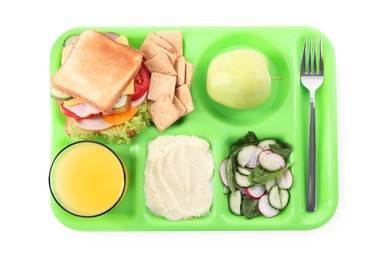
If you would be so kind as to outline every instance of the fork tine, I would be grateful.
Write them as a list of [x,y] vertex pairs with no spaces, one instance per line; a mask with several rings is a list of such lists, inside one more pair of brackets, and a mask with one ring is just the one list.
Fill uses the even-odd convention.
[[312,74],[312,38],[310,37],[309,53],[308,62],[308,73]]
[[319,73],[322,77],[324,74],[324,68],[323,53],[322,38],[321,36],[320,41],[320,55],[319,59],[320,57],[319,64]]
[[306,37],[304,44],[302,57],[301,66],[301,74],[305,74],[306,72],[306,49],[307,43],[307,39]]
[[314,45],[312,49],[313,55],[313,68],[312,72],[313,74],[317,74],[317,41],[315,38],[314,43]]

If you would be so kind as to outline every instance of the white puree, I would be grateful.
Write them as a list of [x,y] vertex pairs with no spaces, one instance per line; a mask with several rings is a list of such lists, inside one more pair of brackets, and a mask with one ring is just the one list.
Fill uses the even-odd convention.
[[213,189],[211,181],[214,169],[213,157],[211,153],[209,143],[205,140],[198,137],[181,135],[179,136],[172,136],[167,135],[156,138],[148,144],[148,153],[145,172],[145,183],[144,188],[146,205],[153,214],[164,217],[170,220],[179,220],[203,216],[208,214],[213,200]]

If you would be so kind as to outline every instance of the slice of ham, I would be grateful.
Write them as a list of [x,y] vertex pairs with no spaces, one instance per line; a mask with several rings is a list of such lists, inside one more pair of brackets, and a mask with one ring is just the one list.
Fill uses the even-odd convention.
[[131,102],[131,106],[133,107],[137,107],[141,105],[143,103],[147,96],[147,91],[144,95],[139,98]]
[[113,126],[113,125],[108,123],[103,120],[101,116],[97,116],[93,117],[80,119],[74,119],[75,124],[80,128],[87,130],[98,131],[107,129]]
[[105,35],[106,36],[111,39],[114,40],[115,40],[120,36],[117,34],[112,32],[109,32],[105,33]]
[[88,117],[92,115],[96,115],[100,113],[101,111],[89,104],[84,102],[84,103],[77,104],[72,106],[63,106],[78,116],[82,118],[84,118]]

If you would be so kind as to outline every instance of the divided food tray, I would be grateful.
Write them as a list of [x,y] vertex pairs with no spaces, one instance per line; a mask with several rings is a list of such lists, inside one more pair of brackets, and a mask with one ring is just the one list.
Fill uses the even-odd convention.
[[[331,43],[325,35],[316,29],[308,27],[117,27],[103,27],[99,28],[77,28],[69,30],[59,37],[52,49],[50,63],[50,74],[54,74],[60,66],[62,47],[65,39],[71,35],[80,33],[88,29],[92,29],[102,32],[114,32],[128,37],[130,46],[139,48],[149,32],[175,30],[181,30],[183,35],[184,58],[195,65],[191,89],[195,110],[178,121],[161,134],[152,124],[146,131],[136,136],[129,145],[110,144],[102,138],[96,139],[114,150],[122,160],[127,170],[129,182],[125,196],[115,208],[106,214],[95,218],[83,218],[72,215],[61,209],[51,197],[52,210],[59,221],[68,227],[77,230],[91,231],[182,230],[290,230],[313,229],[323,225],[332,217],[337,207],[338,191],[336,96],[336,73],[335,54]],[[144,173],[148,142],[161,135],[193,135],[206,139],[210,144],[215,166],[213,178],[214,200],[209,215],[204,217],[178,221],[172,221],[152,215],[144,204]],[[261,216],[248,220],[243,216],[236,216],[228,209],[228,195],[223,193],[223,187],[218,172],[218,168],[222,160],[228,156],[230,145],[239,138],[245,135],[248,131],[254,131],[259,139],[273,137],[292,144],[293,150],[290,160],[294,162],[292,169],[294,182],[290,191],[291,197],[288,206],[274,218],[268,218]],[[213,58],[224,52],[242,48],[250,48],[262,52],[269,60],[271,76],[284,78],[280,80],[272,80],[272,93],[266,102],[256,108],[240,110],[227,108],[211,100],[207,93],[206,82],[208,66]],[[316,92],[317,162],[317,210],[313,212],[305,212],[305,196],[308,137],[309,93],[300,83],[299,73],[303,44],[306,37],[322,37],[323,42],[325,78],[323,86]],[[60,112],[58,104],[51,100],[51,161],[65,145],[75,142],[66,135],[64,128],[66,117]]]

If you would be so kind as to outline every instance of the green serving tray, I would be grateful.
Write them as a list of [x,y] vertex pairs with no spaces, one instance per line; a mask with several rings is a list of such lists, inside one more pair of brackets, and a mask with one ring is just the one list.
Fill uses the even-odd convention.
[[[126,27],[112,28],[77,28],[69,30],[59,37],[51,50],[50,71],[52,75],[59,69],[63,42],[69,36],[90,29],[105,32],[115,32],[128,37],[130,44],[138,49],[149,32],[167,30],[179,30],[183,32],[184,58],[195,65],[194,75],[191,89],[195,110],[161,133],[152,125],[143,133],[136,136],[130,145],[110,144],[102,138],[97,140],[107,145],[119,155],[127,169],[130,182],[126,194],[117,206],[105,215],[93,218],[76,217],[64,211],[51,199],[51,205],[55,215],[61,223],[72,229],[88,231],[173,230],[295,230],[312,229],[322,226],[332,217],[337,207],[338,197],[337,135],[336,102],[336,69],[334,49],[329,39],[318,30],[308,27],[144,27],[137,28]],[[148,142],[161,135],[195,135],[208,140],[214,157],[215,169],[213,178],[214,200],[209,216],[180,221],[171,221],[152,215],[145,206],[143,189],[144,183],[144,172]],[[249,131],[255,132],[259,138],[275,137],[292,144],[293,148],[291,159],[295,163],[292,167],[294,182],[290,190],[291,196],[289,204],[280,214],[273,218],[257,217],[248,221],[244,216],[237,216],[231,213],[228,207],[228,197],[224,194],[218,171],[219,164],[228,155],[230,145]],[[212,59],[223,52],[240,48],[250,48],[258,50],[265,54],[269,60],[271,76],[282,76],[283,80],[272,80],[272,94],[266,102],[254,109],[237,110],[224,107],[211,100],[207,93],[206,82],[208,66]],[[325,78],[323,86],[316,93],[317,182],[318,202],[316,212],[305,212],[305,194],[308,139],[309,93],[300,83],[299,71],[304,40],[309,36],[322,37],[323,41]],[[51,100],[51,160],[66,145],[75,142],[66,135],[64,128],[66,119],[55,102]]]

